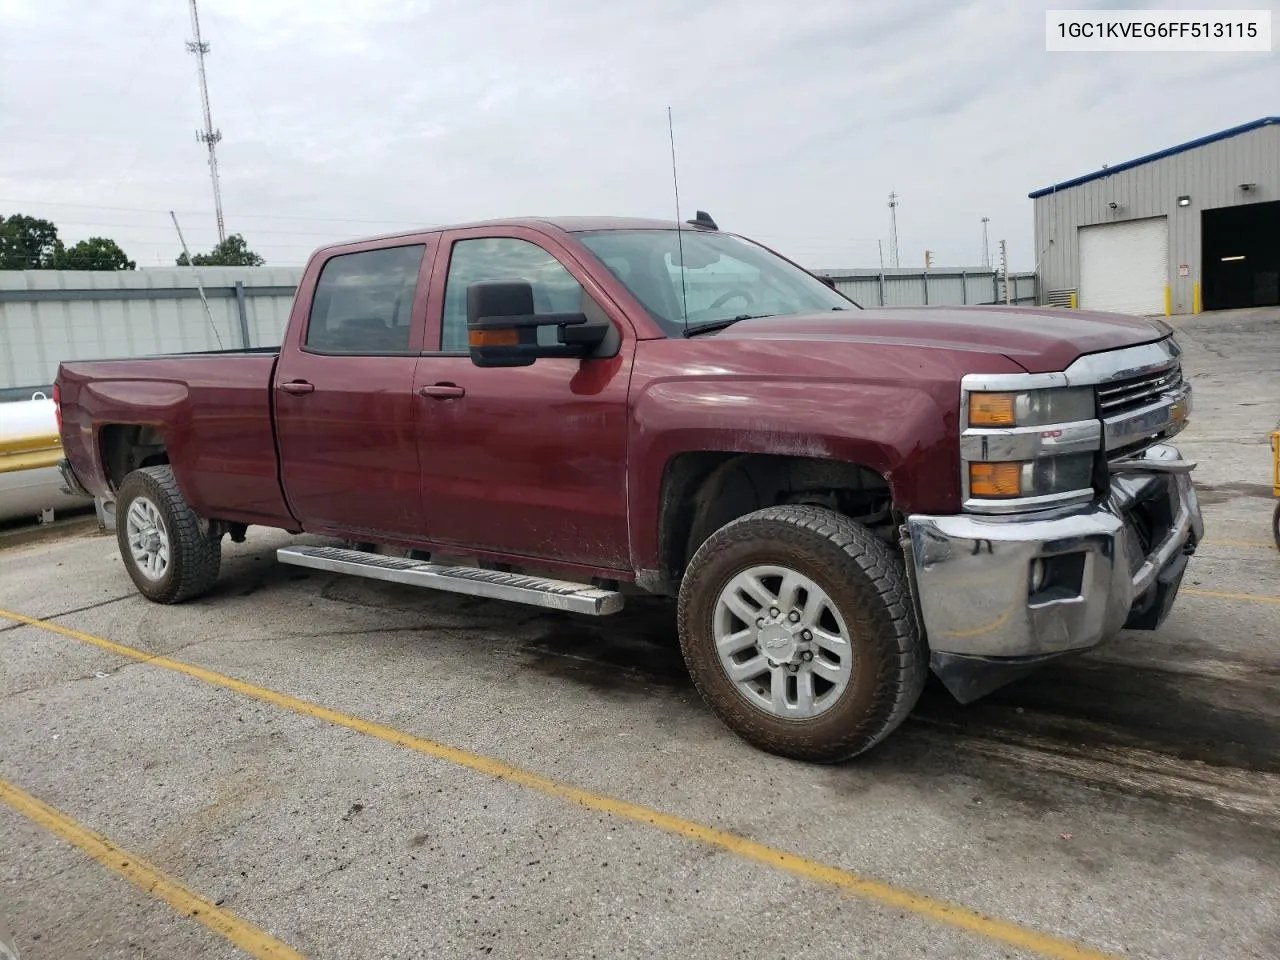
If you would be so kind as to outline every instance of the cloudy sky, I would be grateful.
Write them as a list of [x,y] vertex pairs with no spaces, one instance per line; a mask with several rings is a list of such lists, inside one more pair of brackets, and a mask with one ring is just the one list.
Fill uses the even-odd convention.
[[[886,194],[898,191],[901,263],[970,264],[981,258],[981,217],[990,216],[991,246],[1007,238],[1014,268],[1030,268],[1034,261],[1030,190],[1280,110],[1280,54],[1046,54],[1044,9],[1069,5],[1021,0],[473,0],[200,0],[214,119],[225,137],[218,150],[227,223],[273,264],[299,264],[321,243],[415,226],[506,215],[570,213],[670,216],[673,207],[666,109],[674,111],[683,213],[706,208],[724,227],[759,238],[812,267],[875,266],[889,229]],[[54,219],[65,239],[112,235],[141,266],[171,263],[179,248],[166,211],[175,209],[193,249],[207,249],[216,238],[204,148],[194,137],[201,120],[187,0],[0,0],[0,215],[20,212]],[[1278,0],[1218,4],[1273,10]],[[1078,7],[1140,7],[1134,0]]]

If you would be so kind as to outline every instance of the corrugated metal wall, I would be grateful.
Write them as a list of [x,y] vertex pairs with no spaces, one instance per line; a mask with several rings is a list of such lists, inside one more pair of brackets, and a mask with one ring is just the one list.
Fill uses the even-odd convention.
[[[27,399],[36,390],[48,390],[63,360],[279,346],[302,268],[199,268],[213,323],[201,303],[192,271],[184,267],[112,272],[74,271],[0,271],[0,400]],[[988,268],[967,269],[830,270],[821,272],[836,279],[837,288],[864,307],[889,306],[984,304],[1004,301],[1003,282]],[[1036,293],[1034,274],[1010,275],[1012,302],[1034,302]]]
[[[978,305],[1004,302],[1004,284],[1002,278],[989,268],[976,267],[972,268],[942,268],[926,271],[905,268],[814,271],[835,280],[837,289],[863,307],[937,305]],[[1009,275],[1011,302],[1027,304],[1036,301],[1036,278],[1034,273],[1019,273]]]
[[[1193,285],[1201,282],[1201,214],[1203,210],[1280,199],[1280,125],[1271,124],[1034,199],[1035,237],[1041,292],[1079,288],[1080,274],[1077,229],[1082,226],[1161,216],[1169,219],[1169,278],[1172,313],[1190,313],[1193,308]],[[1177,207],[1178,196],[1190,196],[1190,206]],[[1241,183],[1256,183],[1258,188],[1246,192],[1239,189]],[[1179,277],[1178,265],[1188,266],[1188,277]],[[1117,203],[1115,211],[1107,205]]]
[[188,268],[145,269],[133,271],[0,271],[0,390],[12,397],[51,384],[61,360],[143,355],[278,345],[288,317],[294,290],[302,274],[301,268],[253,268],[209,267],[197,269],[208,301],[212,324],[199,297],[195,274]]

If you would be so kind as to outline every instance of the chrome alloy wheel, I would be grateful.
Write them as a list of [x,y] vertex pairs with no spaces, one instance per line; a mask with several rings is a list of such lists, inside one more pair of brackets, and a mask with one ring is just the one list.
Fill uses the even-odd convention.
[[779,718],[808,719],[821,715],[836,703],[852,678],[853,656],[849,633],[838,609],[822,588],[802,574],[782,566],[754,566],[736,574],[720,592],[714,612],[713,633],[720,663],[740,694],[756,706]]
[[163,518],[157,506],[145,496],[139,496],[132,501],[126,514],[126,531],[129,548],[138,570],[149,580],[156,581],[162,579],[168,568],[170,560],[170,542]]

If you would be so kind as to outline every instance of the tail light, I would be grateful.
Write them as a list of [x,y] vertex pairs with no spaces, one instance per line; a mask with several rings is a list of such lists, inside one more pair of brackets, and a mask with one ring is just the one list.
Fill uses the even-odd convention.
[[54,384],[52,388],[52,398],[54,406],[55,419],[59,435],[62,433],[61,396],[60,388],[58,384]]

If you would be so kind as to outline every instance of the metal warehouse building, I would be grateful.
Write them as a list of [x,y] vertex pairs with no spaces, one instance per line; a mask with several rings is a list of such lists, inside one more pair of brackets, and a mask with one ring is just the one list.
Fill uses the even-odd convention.
[[1042,301],[1088,309],[1150,315],[1280,304],[1280,117],[1268,117],[1033,192],[1035,236]]

